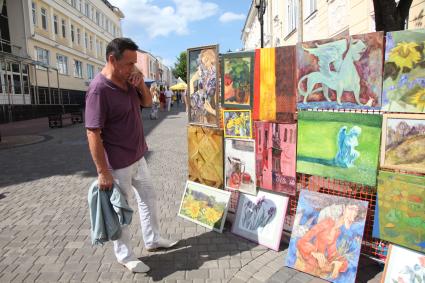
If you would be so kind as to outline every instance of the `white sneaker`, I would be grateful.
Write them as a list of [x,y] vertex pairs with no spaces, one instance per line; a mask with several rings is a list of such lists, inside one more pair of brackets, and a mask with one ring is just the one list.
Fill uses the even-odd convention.
[[160,249],[167,249],[172,247],[176,245],[179,241],[171,240],[160,237],[157,243],[150,247],[146,247],[147,249],[147,251],[151,252]]
[[126,263],[118,262],[123,265],[129,270],[134,273],[146,273],[151,269],[141,261],[139,260],[134,260]]

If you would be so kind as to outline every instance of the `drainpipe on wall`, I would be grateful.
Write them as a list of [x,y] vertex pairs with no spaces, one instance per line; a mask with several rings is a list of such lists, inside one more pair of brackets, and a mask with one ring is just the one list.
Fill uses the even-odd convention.
[[298,24],[297,28],[298,34],[298,43],[302,43],[303,39],[303,3],[302,1],[304,0],[298,0]]

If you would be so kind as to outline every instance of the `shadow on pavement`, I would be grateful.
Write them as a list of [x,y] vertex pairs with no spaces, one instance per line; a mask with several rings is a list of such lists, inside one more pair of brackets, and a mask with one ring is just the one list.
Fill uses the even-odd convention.
[[[180,241],[178,245],[174,250],[170,250],[166,252],[154,254],[139,258],[151,268],[151,272],[147,273],[146,277],[150,277],[154,281],[161,281],[167,279],[176,279],[211,278],[224,279],[226,275],[224,272],[230,272],[232,268],[234,273],[241,268],[241,261],[244,257],[242,253],[248,252],[259,245],[245,240],[229,232],[229,228],[222,234],[213,231],[185,239]],[[218,261],[216,261],[222,259],[230,262],[225,267]],[[208,274],[212,270],[219,274]],[[232,267],[232,260],[238,262]],[[267,248],[264,248],[263,252],[267,252]],[[185,277],[186,270],[189,273]]]
[[[38,119],[18,122],[0,125],[3,136],[14,135],[28,135],[39,134],[49,137],[43,141],[38,143],[16,147],[12,147],[0,150],[0,187],[10,186],[53,176],[79,175],[85,177],[96,177],[97,173],[89,152],[85,129],[83,124],[71,125],[56,129],[49,129],[47,126],[47,118]],[[188,117],[179,113],[185,112],[184,104],[177,107],[172,107],[170,112],[164,112],[160,111],[158,120],[150,120],[149,115],[152,109],[148,108],[142,110],[142,117],[144,128],[144,133],[146,137],[163,121],[169,119],[184,119]],[[145,157],[149,159],[149,151]]]

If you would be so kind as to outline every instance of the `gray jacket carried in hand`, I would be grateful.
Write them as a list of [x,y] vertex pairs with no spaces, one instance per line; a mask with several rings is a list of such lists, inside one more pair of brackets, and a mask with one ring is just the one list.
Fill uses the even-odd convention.
[[129,206],[125,198],[121,193],[119,188],[115,183],[112,190],[101,191],[98,187],[97,179],[90,187],[88,193],[88,201],[90,213],[91,229],[91,237],[93,245],[102,245],[109,240],[117,240],[121,235],[121,225],[128,225],[131,223],[133,210]]

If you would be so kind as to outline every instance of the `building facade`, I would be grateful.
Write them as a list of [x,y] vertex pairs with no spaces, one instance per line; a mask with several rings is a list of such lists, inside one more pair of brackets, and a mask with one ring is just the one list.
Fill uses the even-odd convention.
[[1,75],[2,91],[0,95],[0,121],[9,121],[24,118],[15,112],[27,105],[40,109],[45,108],[50,110],[40,111],[34,115],[43,116],[45,111],[56,112],[53,107],[60,105],[63,109],[65,105],[83,105],[86,90],[90,82],[106,63],[105,52],[106,46],[113,38],[122,36],[121,19],[125,16],[118,8],[113,6],[106,0],[0,0],[2,3],[0,48],[3,74]]
[[[375,31],[373,0],[302,0],[302,34],[299,34],[298,13],[299,0],[267,0],[266,11],[264,15],[264,47],[272,47],[296,44],[299,40],[308,41],[334,37],[340,34],[361,34]],[[242,32],[241,39],[245,50],[250,50],[260,47],[260,27],[257,15],[257,10],[253,0]],[[413,0],[410,11],[407,27],[409,29],[425,28],[425,0]]]
[[137,65],[143,73],[146,81],[155,81],[159,85],[170,86],[172,82],[172,76],[170,68],[164,64],[161,57],[155,56],[149,52],[141,50],[137,51]]

